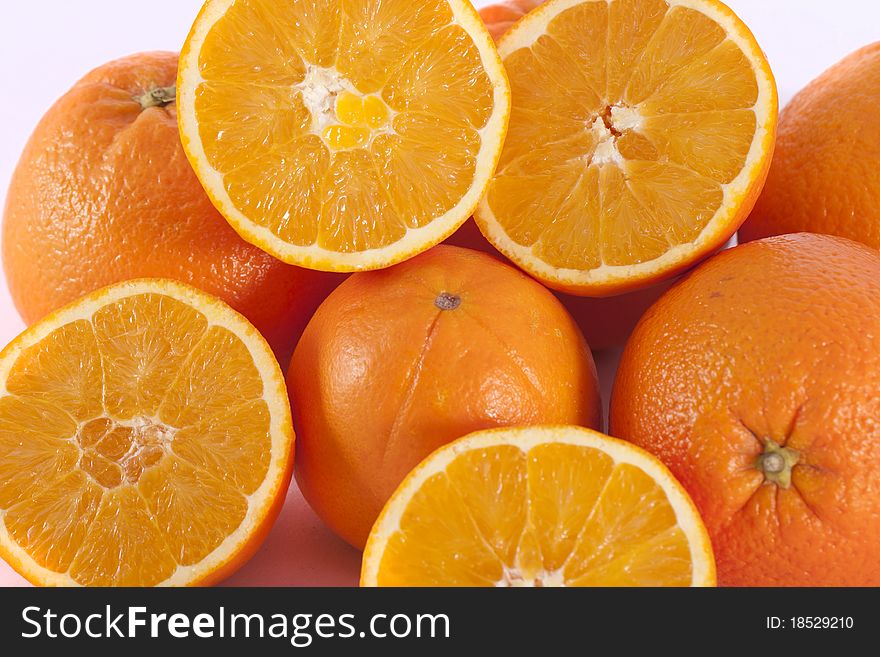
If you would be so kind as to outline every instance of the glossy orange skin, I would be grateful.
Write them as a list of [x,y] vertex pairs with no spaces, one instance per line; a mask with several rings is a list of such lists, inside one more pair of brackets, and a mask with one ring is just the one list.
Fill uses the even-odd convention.
[[[675,281],[668,281],[645,289],[610,297],[599,298],[579,297],[559,292],[554,292],[575,320],[592,350],[599,351],[619,347],[624,344],[643,314]],[[445,241],[446,244],[479,250],[503,261],[508,264],[513,264],[487,241],[480,231],[473,219],[469,219],[458,231]]]
[[[330,527],[350,544],[363,549],[371,527],[388,499],[410,470],[436,449],[472,431],[503,426],[566,423],[594,428],[601,425],[601,408],[595,367],[589,350],[575,323],[549,291],[522,273],[480,252],[442,245],[387,270],[354,274],[330,295],[310,322],[295,352],[287,377],[297,435],[297,480],[306,499]],[[461,300],[455,309],[441,310],[436,302],[444,292]]]
[[[802,233],[756,241],[724,252],[706,262],[653,306],[638,325],[623,355],[611,403],[611,433],[640,445],[659,457],[688,490],[701,512],[713,542],[720,586],[880,586],[880,361],[880,253],[847,239]],[[756,461],[768,439],[799,452],[789,488],[767,482]]]
[[3,261],[9,287],[18,310],[28,325],[89,292],[117,282],[138,278],[169,278],[193,285],[219,297],[248,318],[262,332],[281,361],[286,363],[300,334],[316,307],[343,278],[288,266],[241,239],[214,208],[189,165],[179,138],[174,104],[146,109],[134,98],[154,88],[175,85],[178,55],[165,52],[141,53],[109,63],[89,73],[48,111],[29,140],[12,178],[3,220]]
[[544,0],[505,0],[503,1],[480,9],[479,13],[493,38],[497,41],[513,24],[536,7],[542,4]]
[[880,41],[854,52],[826,71],[797,94],[780,115],[776,151],[765,187],[752,213],[740,230],[740,241],[748,241],[771,235],[805,231],[844,236],[880,249]]

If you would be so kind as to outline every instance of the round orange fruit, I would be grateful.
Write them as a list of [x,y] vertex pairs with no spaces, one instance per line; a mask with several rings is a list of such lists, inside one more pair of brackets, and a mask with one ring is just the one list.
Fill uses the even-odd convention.
[[360,549],[384,504],[409,471],[437,448],[473,431],[501,426],[560,423],[599,427],[601,411],[595,367],[586,343],[574,322],[550,292],[523,274],[483,253],[442,245],[391,269],[353,275],[330,295],[309,324],[291,362],[288,379],[298,437],[298,482],[307,500],[334,531]]
[[645,288],[685,271],[723,245],[746,219],[764,182],[772,154],[777,118],[777,94],[770,66],[749,29],[731,10],[717,0],[548,0],[525,15],[499,39],[498,47],[511,83],[512,99],[509,129],[495,175],[474,215],[479,228],[494,246],[531,275],[554,289],[580,296],[603,297]]
[[745,242],[767,236],[806,231],[847,237],[880,248],[880,41],[854,52],[826,71],[795,96],[781,113],[775,154],[764,189],[747,221],[740,230],[740,239]]
[[510,107],[510,90],[504,67],[485,26],[469,0],[347,0],[343,3],[320,0],[206,0],[181,51],[179,74],[179,124],[185,150],[208,195],[240,236],[286,262],[319,270],[345,272],[380,269],[405,260],[443,241],[471,215],[493,174],[506,133]]
[[3,262],[12,297],[24,320],[29,324],[85,294],[115,282],[143,277],[171,278],[195,286],[217,296],[247,317],[265,336],[282,362],[287,362],[298,337],[314,310],[341,278],[285,265],[239,237],[212,205],[186,159],[178,133],[174,90],[178,59],[175,53],[158,52],[133,55],[107,64],[86,75],[46,113],[28,143],[11,181],[3,223]]
[[684,485],[703,515],[715,549],[719,585],[755,586],[880,586],[880,423],[880,255],[872,249],[842,238],[802,233],[756,241],[716,255],[660,299],[639,323],[625,350],[612,396],[611,432],[656,454]]

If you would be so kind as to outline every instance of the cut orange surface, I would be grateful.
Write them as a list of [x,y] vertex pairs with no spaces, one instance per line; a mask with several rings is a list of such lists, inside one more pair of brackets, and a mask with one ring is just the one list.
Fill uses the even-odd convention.
[[496,174],[475,216],[482,231],[500,251],[552,288],[587,296],[603,296],[644,287],[685,268],[724,244],[748,215],[765,180],[772,153],[777,121],[777,93],[770,67],[750,31],[729,8],[715,0],[551,0],[522,18],[500,41],[499,46],[512,86],[512,109],[509,132]]
[[501,60],[484,25],[468,0],[295,0],[207,0],[181,53],[178,86],[178,115],[183,142],[191,163],[215,205],[244,238],[287,263],[323,270],[348,271],[381,268],[406,259],[444,240],[471,215],[493,174],[505,135],[510,106],[510,90]]
[[661,462],[637,447],[585,428],[553,426],[492,430],[475,433],[438,450],[413,471],[390,500],[373,529],[364,554],[361,585],[368,586],[714,586],[715,564],[707,532],[690,498]]
[[110,287],[86,297],[35,324],[0,353],[0,555],[28,580],[39,585],[141,586],[211,584],[230,574],[256,550],[278,513],[292,473],[293,431],[283,378],[270,349],[254,327],[222,302],[181,284],[158,280],[142,280]]

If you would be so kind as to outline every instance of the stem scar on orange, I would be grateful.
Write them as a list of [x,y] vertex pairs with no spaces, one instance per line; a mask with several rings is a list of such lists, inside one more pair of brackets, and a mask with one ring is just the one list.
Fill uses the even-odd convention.
[[701,511],[713,541],[720,585],[754,586],[880,586],[880,407],[880,253],[847,239],[802,233],[750,242],[713,257],[661,298],[640,321],[624,352],[611,399],[611,432],[656,454],[681,481]]
[[133,55],[103,65],[85,76],[46,113],[31,137],[14,172],[3,217],[3,263],[11,295],[25,322],[31,324],[57,309],[103,286],[137,278],[170,278],[197,287],[220,298],[247,317],[267,339],[281,362],[286,363],[309,317],[342,277],[289,266],[242,240],[214,208],[187,161],[178,132],[175,88],[178,59],[176,53],[152,52]]
[[409,471],[436,448],[472,431],[493,427],[541,423],[563,423],[599,427],[601,411],[595,367],[587,345],[573,320],[548,290],[525,275],[487,255],[450,246],[439,246],[405,263],[383,271],[354,274],[329,297],[314,316],[296,350],[289,369],[288,382],[299,440],[297,479],[307,500],[332,529],[357,548],[363,547],[371,527],[388,498]]

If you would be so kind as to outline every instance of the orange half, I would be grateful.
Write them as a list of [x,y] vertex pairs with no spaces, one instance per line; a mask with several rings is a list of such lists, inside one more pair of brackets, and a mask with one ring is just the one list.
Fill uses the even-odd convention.
[[747,217],[765,181],[772,154],[777,122],[777,92],[770,67],[750,31],[730,9],[716,0],[551,0],[523,17],[498,43],[513,88],[510,127],[496,175],[475,215],[479,226],[494,246],[537,278],[555,289],[586,296],[604,296],[637,289],[673,275],[723,245]]
[[714,559],[706,529],[687,493],[659,461],[638,447],[585,428],[554,426],[491,430],[475,433],[441,448],[414,470],[393,495],[373,529],[364,554],[361,584],[368,586],[709,586],[715,585]]
[[290,481],[294,439],[289,406],[280,369],[265,341],[246,320],[217,299],[181,284],[160,280],[143,280],[113,286],[88,296],[32,326],[0,353],[0,556],[33,584],[60,586],[136,586],[209,584],[222,580],[254,553],[276,518]]
[[493,175],[506,131],[510,105],[510,88],[494,42],[468,0],[209,0],[201,11],[181,53],[178,86],[178,115],[184,148],[205,189],[223,215],[244,238],[285,262],[320,270],[349,271],[382,268],[406,259],[444,240],[470,216]]

